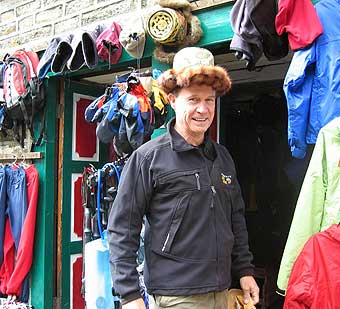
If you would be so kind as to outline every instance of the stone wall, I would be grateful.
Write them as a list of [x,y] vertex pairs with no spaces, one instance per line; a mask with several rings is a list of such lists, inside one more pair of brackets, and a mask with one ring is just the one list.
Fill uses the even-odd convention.
[[45,49],[48,43],[53,36],[63,33],[73,31],[84,26],[114,19],[116,20],[127,18],[129,14],[140,14],[155,3],[151,0],[61,0],[0,0],[0,60],[6,53],[10,53],[19,47],[30,48],[37,51]]

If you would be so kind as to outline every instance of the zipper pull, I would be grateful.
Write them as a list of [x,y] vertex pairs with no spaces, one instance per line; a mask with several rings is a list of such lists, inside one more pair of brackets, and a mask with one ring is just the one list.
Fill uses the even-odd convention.
[[162,252],[164,252],[168,241],[169,239],[170,233],[168,233],[165,241],[162,248]]
[[214,208],[214,198],[216,194],[216,190],[214,186],[212,184],[211,189],[213,194],[211,203],[210,208]]
[[199,192],[201,188],[199,178],[199,173],[195,173],[196,180],[197,184],[197,188]]

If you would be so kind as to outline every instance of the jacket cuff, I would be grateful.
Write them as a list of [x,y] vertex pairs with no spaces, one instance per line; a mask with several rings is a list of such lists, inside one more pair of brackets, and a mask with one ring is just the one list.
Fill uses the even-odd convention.
[[291,146],[291,148],[292,156],[299,159],[303,159],[305,157],[306,153],[306,149],[299,148],[295,146]]
[[239,275],[238,273],[239,279],[245,276],[254,276],[254,270],[253,268],[249,268],[247,269],[246,269],[239,271]]
[[137,298],[142,298],[141,293],[138,291],[134,291],[136,292],[133,292],[124,296],[125,297],[121,297],[121,304],[123,305],[134,300],[139,299]]

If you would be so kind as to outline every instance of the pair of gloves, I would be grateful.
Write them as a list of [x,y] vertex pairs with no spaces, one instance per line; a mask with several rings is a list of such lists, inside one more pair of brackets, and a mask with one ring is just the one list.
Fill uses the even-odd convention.
[[227,298],[228,305],[228,309],[256,309],[256,308],[251,301],[247,304],[244,303],[243,298],[243,294],[242,290],[238,289],[232,289],[228,291],[228,300]]

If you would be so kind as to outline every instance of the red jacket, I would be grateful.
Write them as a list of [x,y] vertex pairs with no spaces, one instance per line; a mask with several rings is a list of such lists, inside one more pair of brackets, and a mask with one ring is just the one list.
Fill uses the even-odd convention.
[[[15,252],[14,240],[11,231],[9,219],[7,217],[6,222],[4,240],[4,259],[0,269],[0,293],[19,296],[22,290],[22,283],[29,272],[32,264],[33,256],[33,250],[35,230],[37,205],[38,203],[38,189],[39,175],[37,170],[33,164],[25,170],[27,187],[27,197],[28,207],[21,234],[18,250]],[[27,300],[19,299],[25,301]]]
[[295,262],[292,272],[290,276],[284,305],[284,309],[302,309],[309,308],[313,309],[340,308],[339,298],[340,284],[340,225],[335,224],[326,230],[315,234],[309,239]]
[[292,50],[297,50],[309,46],[323,31],[322,25],[319,19],[311,0],[280,0],[278,4],[278,12],[276,16],[275,23],[277,33],[280,35],[287,31],[290,46]]

